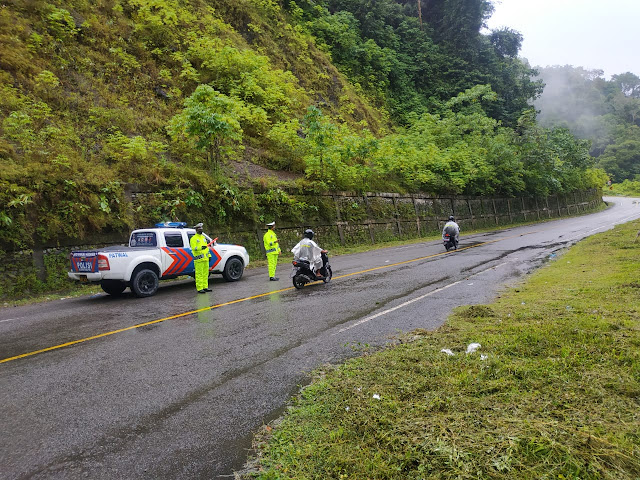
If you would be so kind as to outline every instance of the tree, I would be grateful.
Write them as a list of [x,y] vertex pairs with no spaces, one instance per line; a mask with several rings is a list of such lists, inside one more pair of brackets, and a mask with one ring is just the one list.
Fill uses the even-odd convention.
[[[616,182],[620,182],[626,179],[633,180],[637,180],[640,175],[640,134],[634,139],[622,139],[618,142],[607,146],[604,153],[599,159],[599,166],[612,176]],[[635,127],[636,131],[639,128]]]
[[480,31],[495,9],[489,0],[430,0],[422,4],[422,18],[433,28],[435,41],[444,45],[450,50],[455,51],[466,60],[470,60],[475,52]]
[[241,143],[243,131],[238,120],[240,112],[243,108],[243,104],[238,100],[220,93],[208,85],[200,85],[189,98],[185,99],[185,109],[170,120],[169,132],[174,139],[180,135],[195,139],[196,147],[205,152],[213,174],[217,173],[222,154],[230,155],[234,152],[231,148],[225,148],[228,143]]
[[444,105],[447,110],[463,112],[467,114],[476,113],[480,113],[484,114],[483,103],[488,103],[496,101],[497,97],[490,85],[477,85],[468,89],[447,101]]
[[616,92],[611,98],[610,103],[616,115],[624,122],[640,126],[640,97],[627,96],[620,92]]
[[[319,164],[317,169],[307,168],[307,172],[311,177],[321,181],[325,181],[325,158],[334,143],[337,130],[336,126],[328,119],[323,115],[321,110],[314,106],[310,106],[304,118],[304,129],[305,137],[311,148],[312,153],[309,159],[317,160]],[[310,161],[306,160],[309,166]]]
[[523,40],[522,34],[514,30],[507,28],[503,28],[505,29],[493,30],[489,37],[490,43],[494,46],[495,50],[500,56],[513,58],[517,57],[519,51]]
[[611,82],[615,84],[625,96],[635,98],[640,98],[640,78],[636,75],[630,72],[628,72],[621,74],[612,76]]

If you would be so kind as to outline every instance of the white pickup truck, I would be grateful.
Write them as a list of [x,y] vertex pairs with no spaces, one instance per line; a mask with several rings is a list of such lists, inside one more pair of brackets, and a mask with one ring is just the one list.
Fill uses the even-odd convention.
[[[156,224],[156,228],[140,229],[132,231],[129,241],[129,246],[115,246],[89,251],[75,251],[70,254],[71,268],[67,275],[72,279],[83,282],[99,282],[103,290],[110,295],[120,295],[128,286],[137,297],[147,297],[156,294],[160,279],[171,279],[183,275],[194,276],[194,263],[189,241],[196,231],[191,228],[185,228],[186,224],[181,222],[176,222],[169,224]],[[209,272],[214,273],[221,273],[226,281],[238,281],[242,277],[244,269],[249,262],[249,256],[245,248],[239,245],[219,244],[205,235],[210,243],[209,247],[211,254]]]

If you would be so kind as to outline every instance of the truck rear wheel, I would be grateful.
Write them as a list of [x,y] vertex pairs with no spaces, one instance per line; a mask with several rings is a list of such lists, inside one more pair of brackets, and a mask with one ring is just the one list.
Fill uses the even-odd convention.
[[122,281],[116,280],[101,280],[101,289],[108,294],[113,296],[117,296],[121,294],[126,288],[126,283]]
[[148,297],[153,295],[157,292],[159,284],[158,276],[155,271],[147,268],[142,268],[142,269],[135,271],[131,280],[131,289],[137,297]]
[[231,257],[226,263],[223,272],[223,276],[225,280],[231,282],[240,280],[243,274],[244,266],[242,260],[237,257]]

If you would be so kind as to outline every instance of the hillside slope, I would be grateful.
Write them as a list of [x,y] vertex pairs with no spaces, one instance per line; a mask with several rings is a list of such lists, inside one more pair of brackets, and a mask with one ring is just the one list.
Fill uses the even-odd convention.
[[[598,173],[591,171],[587,145],[565,132],[540,129],[527,102],[541,87],[530,79],[532,71],[516,58],[522,36],[509,30],[481,36],[482,19],[491,13],[489,0],[432,3],[422,15],[433,23],[420,24],[415,4],[407,1],[271,0],[75,0],[69,1],[17,0],[0,7],[0,249],[7,251],[54,244],[64,238],[83,238],[89,233],[124,232],[137,224],[166,219],[207,222],[218,225],[260,221],[275,208],[301,210],[277,178],[251,178],[231,168],[237,160],[305,176],[285,181],[288,187],[316,191],[339,190],[518,195],[563,192],[592,187],[602,181]],[[155,194],[153,202],[132,213],[125,208],[124,193],[138,189]],[[474,5],[463,15],[458,11],[466,2]],[[450,19],[455,19],[457,31],[444,27]]]
[[303,114],[308,105],[320,102],[327,111],[353,125],[362,121],[375,133],[382,126],[380,113],[370,107],[307,36],[288,25],[279,7],[264,1],[129,1],[69,2],[17,1],[0,9],[0,118],[2,125],[0,156],[2,166],[0,202],[5,226],[17,230],[3,235],[6,244],[29,246],[26,226],[39,217],[41,240],[61,234],[73,235],[91,228],[120,228],[125,218],[118,214],[118,198],[125,183],[169,184],[174,188],[198,185],[194,192],[216,187],[206,179],[206,164],[191,147],[170,140],[167,130],[171,118],[183,108],[184,100],[201,84],[208,84],[221,93],[245,99],[244,154],[250,161],[268,164],[273,149],[265,135],[275,125]]

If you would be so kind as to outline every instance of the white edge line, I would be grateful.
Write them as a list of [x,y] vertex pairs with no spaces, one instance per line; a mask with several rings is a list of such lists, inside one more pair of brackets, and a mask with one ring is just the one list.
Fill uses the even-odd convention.
[[369,317],[367,317],[349,326],[342,328],[332,335],[338,334],[374,319],[392,312],[396,310],[404,307],[410,304],[420,300],[426,297],[444,290],[450,287],[458,284],[462,282],[461,280],[445,286],[427,293],[421,296],[408,301],[389,309],[383,311]]
[[401,304],[373,315],[365,318],[351,325],[342,328],[331,335],[333,336],[353,328],[369,321],[397,310],[429,296],[461,283],[472,277],[507,264],[509,262],[505,262],[469,276],[466,280],[461,280],[437,289],[405,302]]
[[23,317],[19,317],[17,318],[12,318],[1,320],[0,319],[0,323],[2,323],[15,320],[19,320],[21,318],[25,318]]

